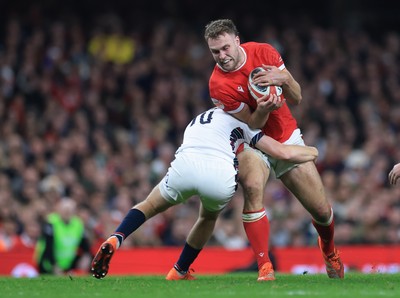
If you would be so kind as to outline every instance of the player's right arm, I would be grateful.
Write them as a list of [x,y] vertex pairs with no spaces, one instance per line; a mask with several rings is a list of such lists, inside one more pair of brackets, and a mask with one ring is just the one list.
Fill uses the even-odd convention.
[[274,158],[291,162],[296,163],[301,163],[309,161],[314,161],[318,156],[318,152],[317,148],[309,146],[291,145],[286,145],[279,142],[275,140],[268,136],[264,135],[254,146]]
[[252,112],[249,106],[245,103],[242,111],[241,109],[238,113],[230,114],[245,123],[247,123],[250,128],[255,129],[260,129],[264,126],[267,121],[269,117],[270,112],[279,108],[284,104],[285,100],[275,95],[266,96],[262,97],[257,100],[257,106],[256,111]]

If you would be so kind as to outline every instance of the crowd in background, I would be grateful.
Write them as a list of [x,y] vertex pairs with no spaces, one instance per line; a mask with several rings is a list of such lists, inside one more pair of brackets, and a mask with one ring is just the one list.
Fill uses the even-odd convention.
[[[116,14],[100,15],[90,26],[73,17],[63,19],[10,17],[0,38],[0,252],[19,247],[32,247],[38,238],[42,221],[59,200],[68,197],[76,201],[89,238],[94,247],[110,234],[133,205],[143,200],[166,171],[182,138],[185,127],[194,116],[212,106],[208,91],[208,80],[214,64],[203,37],[203,27],[188,24],[173,18],[160,19],[145,28],[130,26]],[[305,143],[318,147],[320,153],[317,164],[335,213],[336,244],[400,244],[400,187],[389,186],[387,176],[394,163],[400,162],[400,33],[388,31],[375,37],[362,30],[344,30],[310,24],[303,26],[292,24],[279,28],[270,24],[253,28],[251,22],[243,28],[242,41],[253,40],[272,44],[282,55],[288,68],[302,87],[303,103],[291,108],[304,134]],[[308,213],[272,174],[265,195],[265,204],[271,224],[271,245],[276,247],[316,245],[316,236]],[[124,247],[171,245],[182,245],[197,216],[199,202],[194,197],[186,204],[174,207],[152,219],[124,242]],[[220,245],[230,249],[242,248],[248,245],[241,221],[243,198],[240,189],[219,219],[210,245]]]

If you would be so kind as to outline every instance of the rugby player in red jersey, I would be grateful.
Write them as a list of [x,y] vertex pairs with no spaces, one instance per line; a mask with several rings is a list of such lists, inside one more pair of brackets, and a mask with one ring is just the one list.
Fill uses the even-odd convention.
[[[266,43],[249,42],[241,44],[237,28],[230,19],[219,19],[211,22],[206,26],[204,36],[216,64],[209,81],[209,87],[210,95],[215,105],[254,128],[261,128],[265,134],[282,143],[304,145],[301,132],[285,100],[292,104],[299,104],[302,100],[300,85],[286,68],[283,59],[276,49]],[[296,197],[312,216],[312,222],[319,235],[318,243],[325,261],[327,273],[330,278],[344,278],[344,269],[339,253],[334,244],[334,222],[332,208],[326,197],[320,176],[313,162],[298,164],[291,163],[274,159],[249,146],[245,146],[244,150],[238,153],[239,165],[239,178],[244,191],[245,200],[243,212],[243,222],[245,230],[257,260],[259,271],[258,281],[273,280],[274,272],[271,262],[268,256],[269,224],[263,204],[264,192],[270,169],[274,169],[275,175]],[[256,101],[251,95],[247,87],[248,77],[251,71],[260,65],[268,71],[257,73],[254,78],[254,83],[263,86],[274,85],[281,86],[283,90],[282,98],[275,95],[266,96]]]

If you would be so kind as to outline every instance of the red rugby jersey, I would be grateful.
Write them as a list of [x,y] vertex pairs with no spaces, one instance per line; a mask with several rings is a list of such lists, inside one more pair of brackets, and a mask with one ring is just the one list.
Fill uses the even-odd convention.
[[[262,65],[262,64],[275,66],[282,70],[286,67],[278,51],[268,44],[264,43],[248,42],[240,45],[245,54],[245,62],[239,69],[229,72],[223,71],[217,63],[209,80],[209,85],[210,95],[212,100],[216,106],[221,108],[228,113],[237,113],[243,109],[243,103],[249,105],[252,110],[256,109],[257,104],[251,95],[247,87],[248,77],[250,73],[254,68]],[[263,129],[264,133],[269,136],[280,142],[286,141],[297,127],[297,123],[290,111],[286,103],[282,107],[270,113],[269,119]]]

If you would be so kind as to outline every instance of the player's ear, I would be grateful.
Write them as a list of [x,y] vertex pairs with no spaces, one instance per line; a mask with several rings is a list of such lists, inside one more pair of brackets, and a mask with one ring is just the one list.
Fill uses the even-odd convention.
[[236,35],[235,40],[236,45],[240,45],[240,39],[238,35],[237,37]]

